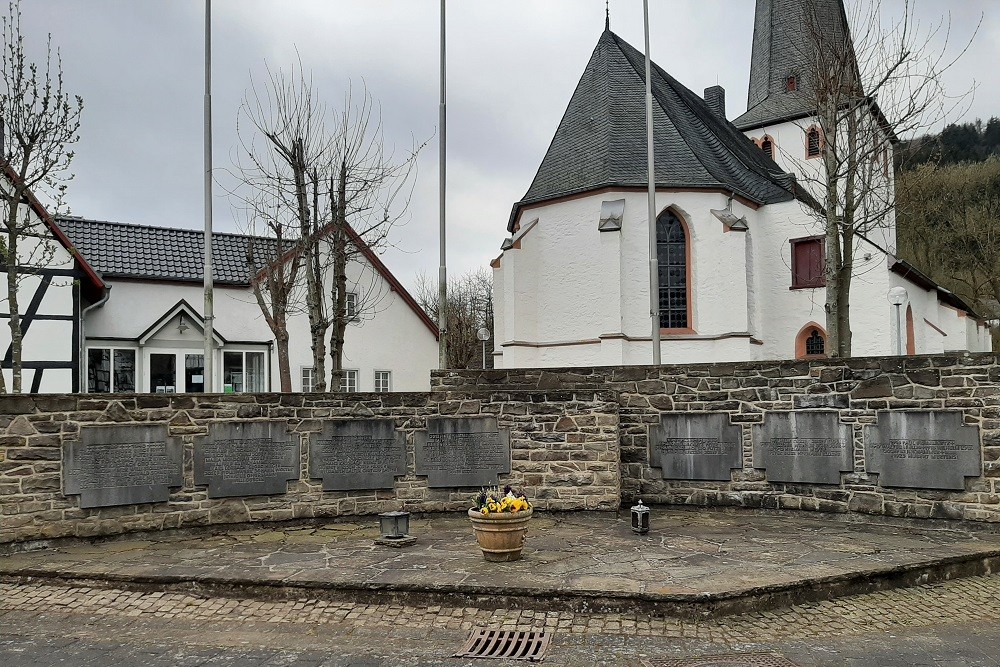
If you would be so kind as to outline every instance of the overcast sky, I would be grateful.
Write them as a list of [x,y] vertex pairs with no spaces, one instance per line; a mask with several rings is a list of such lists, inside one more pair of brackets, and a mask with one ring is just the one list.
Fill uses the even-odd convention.
[[[83,97],[86,105],[68,198],[73,214],[95,219],[197,229],[203,225],[202,152],[204,2],[197,0],[23,0],[23,30],[31,52],[39,55],[47,32],[62,52],[66,89]],[[438,3],[434,0],[214,0],[213,5],[213,90],[215,167],[221,170],[233,163],[236,113],[251,76],[260,79],[264,68],[288,69],[298,53],[327,104],[338,107],[349,84],[363,81],[381,105],[386,140],[402,149],[431,138],[422,154],[408,224],[398,229],[384,260],[408,288],[419,271],[436,277],[438,262]],[[486,264],[499,253],[511,207],[526,191],[604,26],[605,0],[449,0],[448,9],[448,263],[451,276]],[[694,92],[719,83],[726,88],[729,118],[745,110],[755,0],[652,0],[651,7],[652,58]],[[1000,2],[989,0],[923,0],[917,3],[917,16],[927,24],[951,11],[952,42],[967,40],[982,15],[983,23],[970,51],[945,80],[951,92],[977,87],[964,120],[1000,114],[995,68],[1000,61]],[[611,0],[611,28],[642,51],[642,3],[638,0]],[[233,206],[217,186],[214,223],[219,231],[239,231]]]

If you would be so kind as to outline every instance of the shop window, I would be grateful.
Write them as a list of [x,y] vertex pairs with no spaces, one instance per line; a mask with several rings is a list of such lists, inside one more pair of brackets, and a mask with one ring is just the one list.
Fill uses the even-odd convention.
[[87,391],[91,393],[130,393],[135,391],[136,350],[132,349],[91,348],[87,350],[88,364],[88,386]]
[[228,393],[259,392],[266,391],[265,353],[259,352],[225,351],[223,355],[223,390]]

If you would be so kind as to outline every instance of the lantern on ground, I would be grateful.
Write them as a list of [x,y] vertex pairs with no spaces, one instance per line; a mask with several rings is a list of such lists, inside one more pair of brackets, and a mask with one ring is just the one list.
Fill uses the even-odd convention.
[[649,508],[643,505],[640,498],[638,505],[631,507],[631,527],[633,532],[639,534],[645,534],[649,531],[650,523]]
[[375,541],[377,545],[398,547],[407,546],[415,542],[416,538],[408,534],[410,513],[403,511],[395,511],[378,514],[379,519],[381,538]]

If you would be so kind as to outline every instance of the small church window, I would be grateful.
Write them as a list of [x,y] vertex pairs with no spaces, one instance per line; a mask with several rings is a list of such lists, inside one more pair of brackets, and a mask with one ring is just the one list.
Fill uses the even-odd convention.
[[807,143],[806,158],[815,158],[820,156],[822,147],[822,136],[819,128],[814,125],[809,128],[806,133]]
[[766,155],[772,159],[774,159],[774,146],[773,141],[770,136],[765,135],[760,142],[760,148]]
[[825,354],[825,341],[818,329],[813,329],[805,342],[805,351],[807,356],[820,356]]
[[800,330],[795,339],[795,350],[796,358],[800,359],[823,358],[827,357],[826,348],[826,333],[822,327],[815,322],[809,322]]
[[689,301],[687,269],[687,240],[683,223],[672,211],[666,210],[658,216],[656,225],[659,293],[660,327],[668,329],[685,329],[689,327],[688,310]]
[[786,78],[786,92],[793,92],[797,90],[797,76],[791,75]]

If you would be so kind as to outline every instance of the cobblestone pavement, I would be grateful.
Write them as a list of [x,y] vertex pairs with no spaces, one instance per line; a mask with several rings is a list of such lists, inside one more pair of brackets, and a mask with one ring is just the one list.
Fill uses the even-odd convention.
[[0,666],[114,665],[325,665],[340,667],[390,667],[406,665],[503,665],[501,661],[450,658],[472,628],[545,629],[554,634],[545,665],[640,666],[640,660],[737,652],[776,652],[804,667],[851,665],[870,667],[1000,667],[1000,623],[995,607],[1000,595],[1000,574],[842,598],[778,610],[697,622],[635,614],[590,614],[468,607],[365,605],[305,599],[282,601],[245,600],[174,592],[145,592],[39,584],[0,583]]

